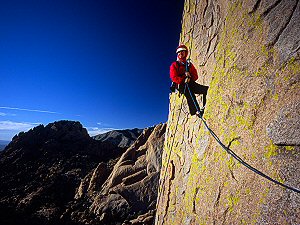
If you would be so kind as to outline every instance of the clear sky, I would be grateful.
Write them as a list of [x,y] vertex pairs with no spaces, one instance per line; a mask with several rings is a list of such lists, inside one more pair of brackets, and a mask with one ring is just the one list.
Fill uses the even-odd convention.
[[45,124],[63,119],[80,121],[88,130],[91,136],[109,129],[143,128],[167,121],[169,99],[168,96],[170,83],[169,74],[169,66],[176,58],[175,50],[178,44],[181,27],[181,20],[184,1],[179,0],[27,0],[0,0],[0,97],[0,140],[9,140],[18,132],[27,130],[39,124]]

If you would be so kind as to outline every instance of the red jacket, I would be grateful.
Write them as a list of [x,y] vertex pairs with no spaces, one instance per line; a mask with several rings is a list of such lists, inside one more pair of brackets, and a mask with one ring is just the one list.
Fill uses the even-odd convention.
[[[181,63],[183,62],[176,61],[172,63],[170,67],[170,77],[172,81],[178,84],[180,84],[184,83],[185,79],[185,64]],[[191,63],[190,70],[191,80],[196,81],[198,78],[198,76],[196,68]]]

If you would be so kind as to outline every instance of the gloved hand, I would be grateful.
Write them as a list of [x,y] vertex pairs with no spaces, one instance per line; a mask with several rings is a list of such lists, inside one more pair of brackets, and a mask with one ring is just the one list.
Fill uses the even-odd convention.
[[185,72],[185,77],[186,75],[185,82],[185,83],[189,83],[190,81],[191,76],[189,72]]

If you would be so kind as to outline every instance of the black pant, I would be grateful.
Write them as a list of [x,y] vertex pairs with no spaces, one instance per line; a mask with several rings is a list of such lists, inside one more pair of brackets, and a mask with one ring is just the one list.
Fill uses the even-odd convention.
[[[197,102],[195,94],[203,94],[203,106],[205,106],[206,102],[206,98],[207,92],[209,87],[207,86],[201,85],[197,83],[194,81],[190,81],[188,84],[189,87],[191,91],[191,95],[190,94],[187,87],[185,89],[185,84],[180,84],[179,87],[179,92],[184,94],[187,100],[190,112],[191,115],[195,115],[197,111],[197,109],[200,109],[198,102]],[[193,100],[194,98],[194,102]],[[194,103],[195,100],[195,104]],[[196,104],[196,106],[194,105]],[[192,95],[192,98],[191,96]]]

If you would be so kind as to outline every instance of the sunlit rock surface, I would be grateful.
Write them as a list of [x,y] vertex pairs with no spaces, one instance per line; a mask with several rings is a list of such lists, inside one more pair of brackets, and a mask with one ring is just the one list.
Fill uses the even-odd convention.
[[[132,146],[125,151],[114,166],[112,171],[107,172],[107,166],[103,163],[101,163],[83,179],[76,194],[75,201],[71,204],[64,217],[76,224],[84,223],[89,224],[97,223],[98,224],[122,224],[125,220],[129,221],[133,224],[153,224],[154,220],[156,201],[157,197],[159,173],[161,166],[161,154],[162,154],[166,124],[160,124],[155,127],[145,129]],[[108,173],[108,178],[104,175]]]
[[[204,117],[210,127],[219,137],[223,143],[234,151],[243,159],[262,172],[283,183],[300,189],[299,105],[300,99],[299,79],[300,75],[300,2],[296,0],[280,1],[252,0],[238,1],[186,0],[184,10],[180,43],[186,44],[191,50],[191,59],[199,73],[198,83],[210,86]],[[212,137],[198,117],[190,116],[184,96],[173,93],[170,97],[170,107],[164,148],[156,218],[155,224],[300,224],[300,195],[277,185],[254,173],[240,164],[223,150]],[[196,98],[201,103],[201,95]]]

